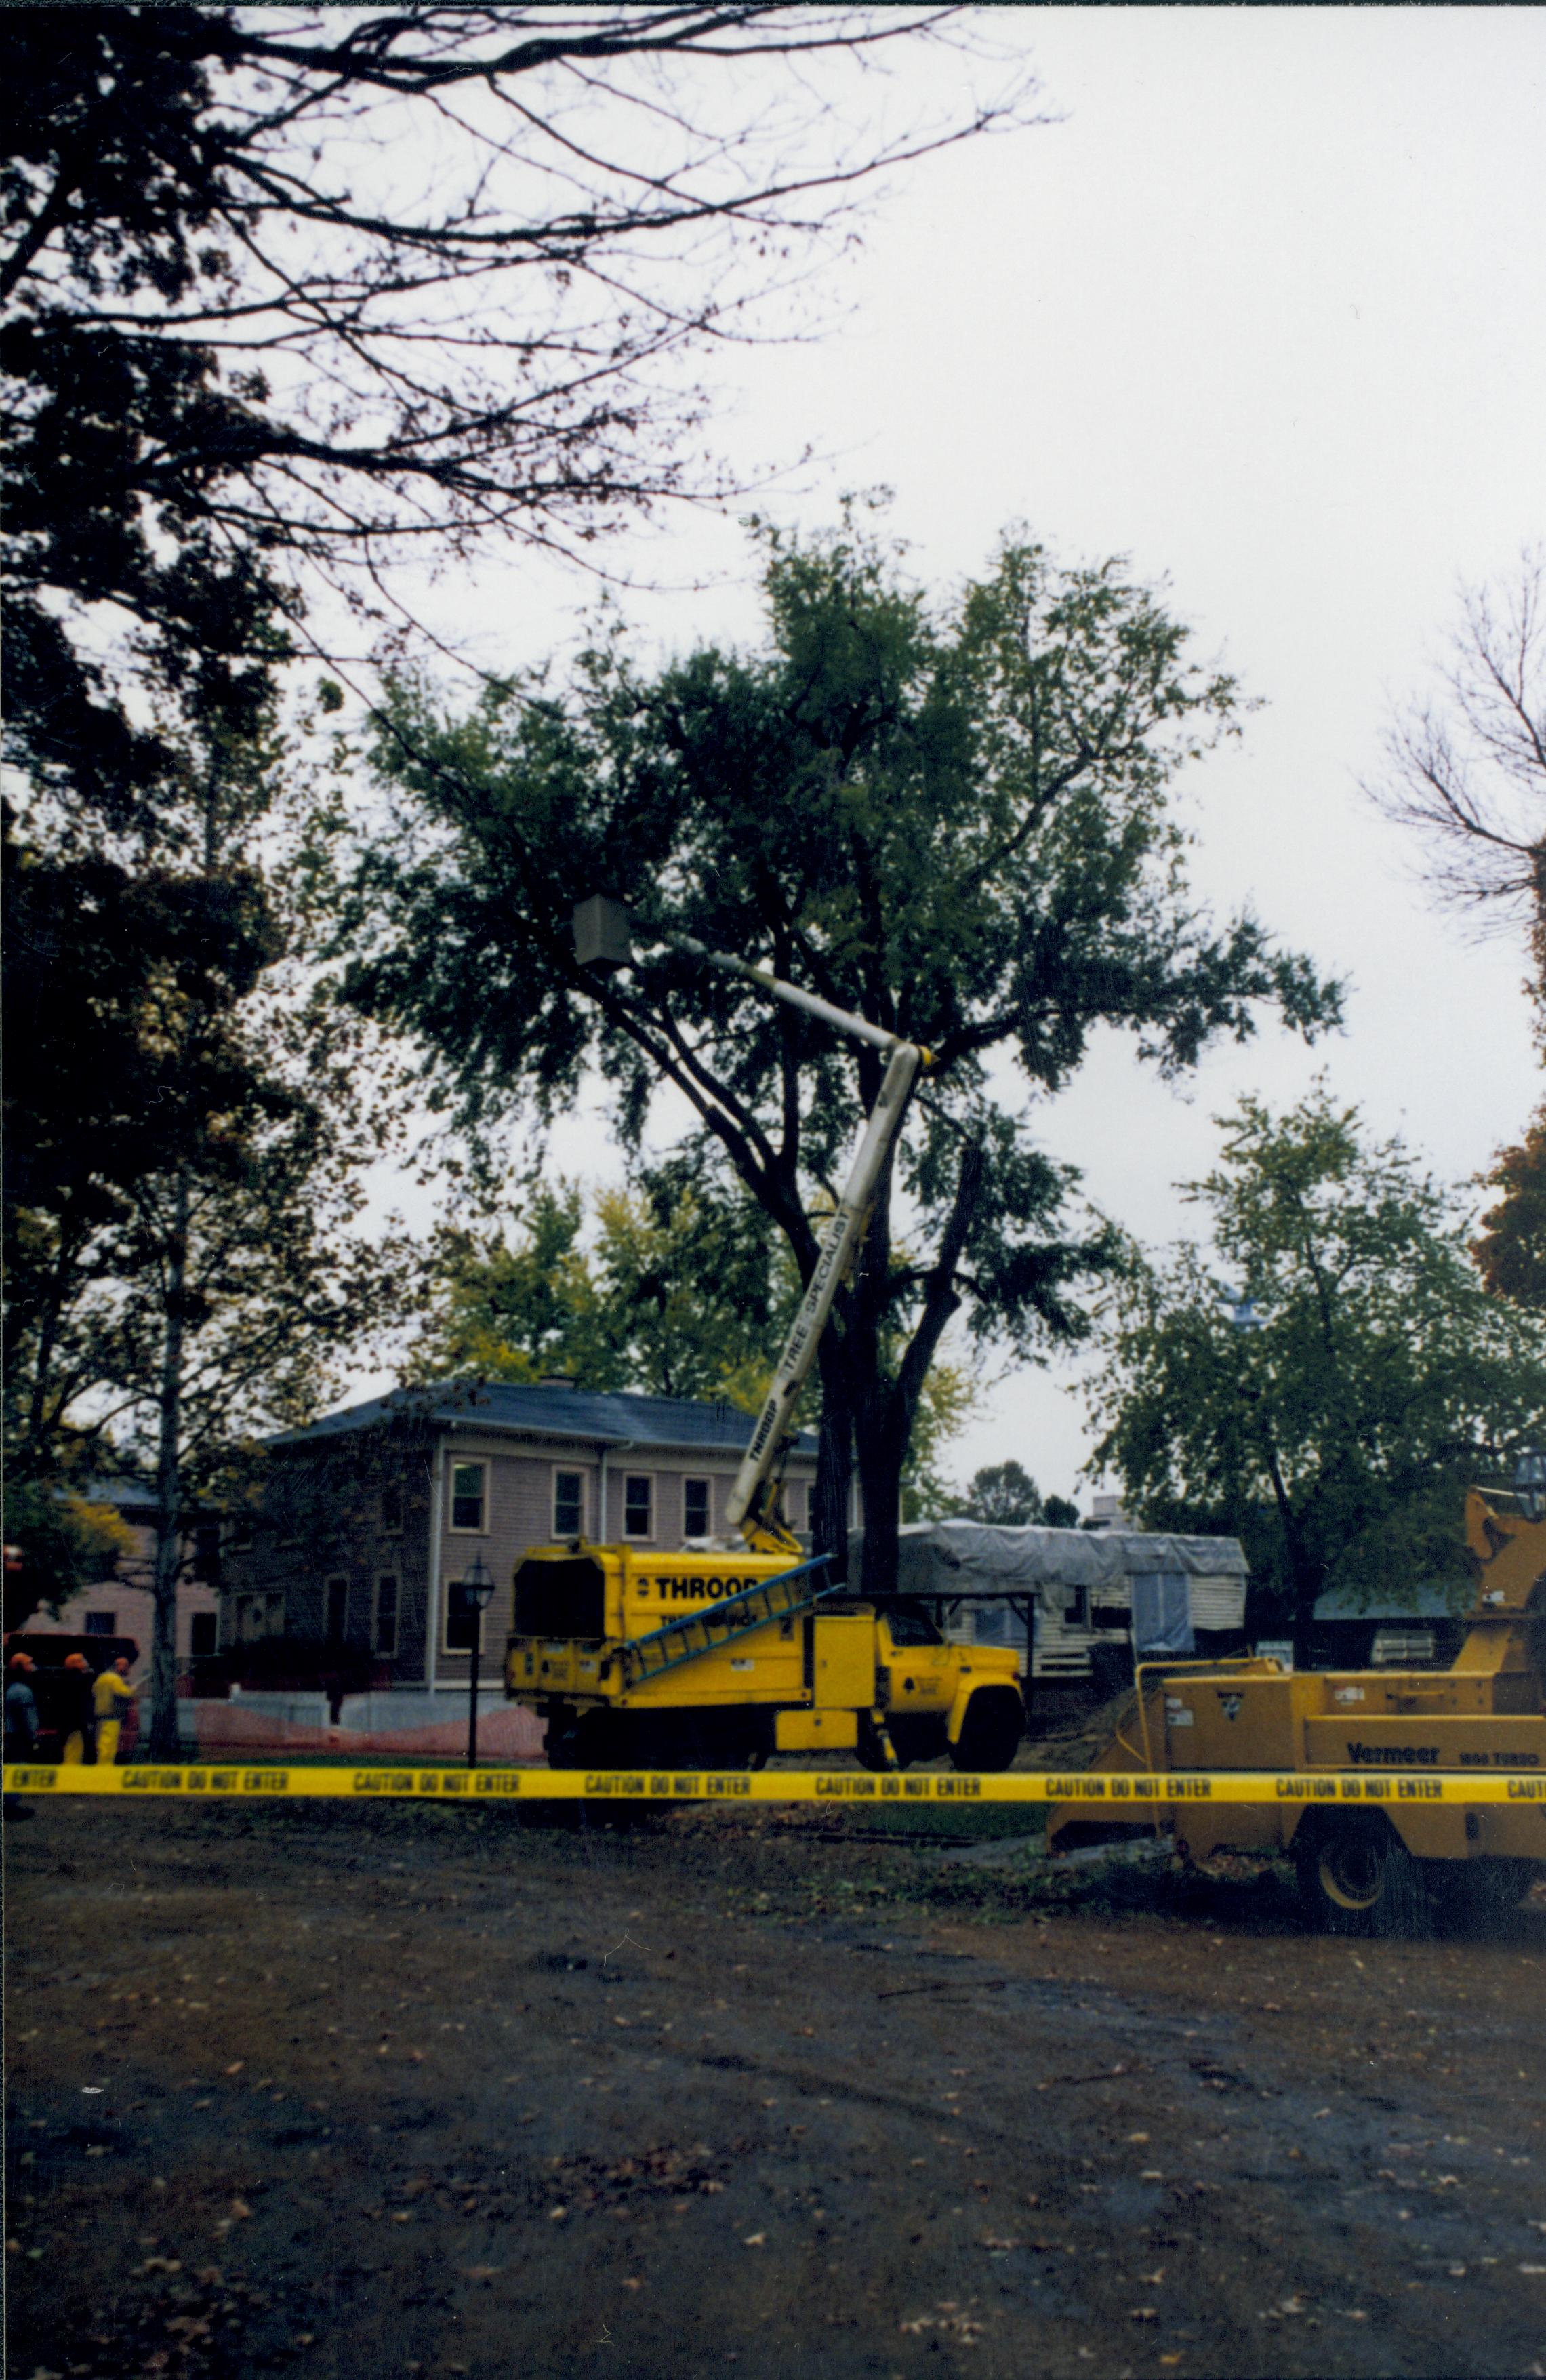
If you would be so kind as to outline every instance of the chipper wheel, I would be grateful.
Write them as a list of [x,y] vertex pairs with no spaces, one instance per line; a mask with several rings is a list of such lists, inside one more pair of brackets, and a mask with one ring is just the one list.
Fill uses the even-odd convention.
[[1018,1691],[1009,1686],[988,1686],[973,1693],[967,1706],[958,1741],[950,1749],[950,1760],[955,1770],[969,1773],[999,1773],[1010,1767],[1024,1729],[1024,1707]]
[[1383,1817],[1344,1815],[1301,1826],[1293,1843],[1299,1890],[1307,1912],[1321,1931],[1346,1936],[1427,1938],[1432,1933],[1432,1911],[1421,1864],[1407,1852]]

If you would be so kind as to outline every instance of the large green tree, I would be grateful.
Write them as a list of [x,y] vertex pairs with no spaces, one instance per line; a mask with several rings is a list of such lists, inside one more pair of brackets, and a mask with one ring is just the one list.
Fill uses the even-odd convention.
[[[250,1004],[239,1012],[189,1012],[179,1003],[156,1020],[171,1045],[171,1096],[187,1101],[170,1160],[137,1181],[107,1249],[105,1293],[83,1299],[73,1323],[90,1347],[100,1383],[93,1403],[116,1441],[153,1483],[156,1520],[151,1750],[162,1757],[176,1757],[175,1609],[189,1511],[229,1506],[242,1497],[261,1435],[309,1422],[340,1382],[342,1359],[358,1356],[400,1323],[412,1276],[402,1243],[361,1229],[366,1170],[379,1144],[352,1085],[349,1050],[327,1051],[316,1034]],[[226,1095],[211,1094],[211,1076],[224,1064]]]
[[[9,22],[0,106],[0,370],[4,376],[5,747],[20,815],[7,821],[7,1421],[15,1525],[29,1537],[30,1577],[65,1593],[102,1536],[71,1523],[70,1482],[103,1429],[90,1377],[102,1354],[96,1318],[146,1221],[143,1186],[204,1165],[217,1121],[270,1099],[267,1063],[232,1020],[273,959],[272,895],[212,797],[268,734],[285,663],[340,630],[326,580],[350,603],[349,650],[404,614],[394,565],[512,540],[574,552],[666,497],[723,492],[726,474],[702,457],[705,401],[688,360],[727,336],[784,328],[791,281],[844,241],[858,189],[876,170],[1028,114],[1025,68],[948,9],[682,7],[651,5],[304,12],[212,6],[30,6]],[[921,47],[953,70],[923,113],[879,126],[868,62]]]
[[401,1308],[393,1255],[357,1229],[366,1173],[388,1135],[360,1088],[357,1040],[345,1015],[309,1007],[294,965],[295,905],[281,871],[261,865],[262,841],[279,832],[288,756],[267,712],[255,724],[219,701],[165,731],[179,765],[129,860],[85,848],[69,820],[42,822],[7,853],[6,1426],[10,1536],[47,1600],[71,1588],[93,1549],[73,1543],[92,1518],[79,1488],[94,1468],[138,1472],[156,1504],[151,1745],[175,1756],[175,1609],[189,1512],[228,1488],[244,1439],[312,1415],[332,1381],[332,1361]]
[[893,1573],[899,1489],[924,1385],[952,1317],[1027,1355],[1081,1330],[1077,1285],[1107,1259],[1107,1235],[1070,1211],[1073,1173],[1041,1144],[1033,1103],[1071,1078],[1099,1026],[1123,1031],[1162,1072],[1183,1073],[1217,1037],[1247,1038],[1263,1003],[1308,1033],[1336,1015],[1336,995],[1247,915],[1215,927],[1190,894],[1171,784],[1179,768],[1235,723],[1234,682],[1190,660],[1185,628],[1117,563],[1068,570],[1020,537],[952,601],[933,605],[860,517],[829,534],[810,540],[764,532],[767,641],[744,655],[707,645],[658,672],[640,671],[615,636],[599,640],[562,692],[541,681],[492,688],[468,715],[446,714],[425,686],[403,683],[377,724],[379,783],[340,905],[346,996],[421,1049],[431,1092],[469,1126],[521,1110],[562,1111],[593,1066],[610,1083],[623,1141],[640,1143],[658,1091],[669,1085],[695,1118],[696,1143],[741,1183],[789,1245],[803,1281],[815,1263],[822,1213],[880,1082],[879,1056],[667,950],[608,981],[576,965],[569,921],[575,898],[605,886],[633,900],[642,948],[668,928],[747,957],[929,1047],[930,1062],[821,1353],[823,1408],[817,1540],[842,1556],[854,1446],[866,1507],[865,1585],[879,1591]]
[[957,1499],[955,1507],[965,1519],[997,1526],[1022,1526],[1077,1527],[1079,1521],[1078,1510],[1071,1500],[1056,1495],[1044,1497],[1036,1482],[1018,1461],[1012,1460],[983,1467],[974,1474],[964,1495]]
[[1372,1598],[1436,1580],[1466,1592],[1460,1512],[1468,1483],[1507,1467],[1512,1451],[1546,1426],[1546,1332],[1538,1318],[1489,1294],[1471,1266],[1465,1202],[1432,1181],[1400,1140],[1374,1141],[1355,1110],[1338,1106],[1323,1085],[1281,1117],[1250,1099],[1225,1122],[1222,1163],[1189,1191],[1208,1211],[1211,1236],[1154,1265],[1134,1263],[1117,1293],[1109,1360],[1093,1394],[1105,1431],[1093,1459],[1121,1477],[1125,1502],[1151,1525],[1237,1533],[1249,1547],[1259,1622],[1287,1620],[1302,1638],[1320,1593],[1332,1586]]

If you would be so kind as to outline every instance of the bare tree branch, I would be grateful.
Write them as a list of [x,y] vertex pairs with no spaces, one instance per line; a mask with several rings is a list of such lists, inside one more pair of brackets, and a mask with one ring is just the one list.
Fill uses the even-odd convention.
[[1546,997],[1546,548],[1524,551],[1516,576],[1504,589],[1463,588],[1460,618],[1437,698],[1415,703],[1395,718],[1386,736],[1384,771],[1363,789],[1383,814],[1413,834],[1421,856],[1421,875],[1439,898],[1480,934],[1514,933],[1523,921],[1530,937],[1538,982]]

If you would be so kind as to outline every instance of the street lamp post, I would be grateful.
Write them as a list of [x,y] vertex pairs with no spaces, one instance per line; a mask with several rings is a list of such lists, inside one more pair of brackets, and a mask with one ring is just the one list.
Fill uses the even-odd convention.
[[470,1769],[477,1766],[477,1702],[482,1616],[493,1594],[495,1582],[479,1554],[461,1581],[462,1592],[473,1614],[470,1670],[467,1763]]

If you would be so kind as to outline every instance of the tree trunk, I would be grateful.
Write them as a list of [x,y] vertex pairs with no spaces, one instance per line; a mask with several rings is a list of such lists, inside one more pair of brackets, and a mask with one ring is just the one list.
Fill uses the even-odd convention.
[[888,1410],[896,1400],[885,1396],[878,1401],[881,1410],[874,1424],[859,1431],[859,1469],[864,1504],[863,1574],[859,1588],[866,1599],[894,1596],[897,1591],[901,1477],[910,1433],[894,1424]]
[[853,1457],[852,1415],[842,1344],[828,1326],[819,1351],[822,1400],[817,1466],[812,1506],[812,1555],[827,1554],[833,1558],[828,1576],[846,1579],[849,1557],[849,1522]]
[[868,1376],[854,1396],[859,1467],[864,1498],[864,1537],[862,1591],[867,1600],[895,1595],[898,1584],[901,1482],[924,1386],[946,1328],[961,1303],[955,1281],[982,1189],[985,1164],[980,1141],[969,1141],[962,1150],[956,1191],[936,1258],[927,1279],[922,1315],[891,1383],[884,1377],[878,1310],[870,1328],[854,1335]]
[[189,1199],[186,1175],[179,1173],[175,1187],[173,1229],[167,1253],[165,1322],[159,1402],[151,1665],[151,1755],[158,1760],[175,1761],[180,1757],[176,1686],[176,1595],[181,1561],[181,1439],[184,1346],[184,1318]]
[[1324,1585],[1325,1566],[1310,1557],[1299,1518],[1294,1510],[1271,1438],[1264,1439],[1267,1466],[1282,1531],[1292,1600],[1294,1645],[1296,1664],[1308,1658],[1314,1620],[1314,1606]]

